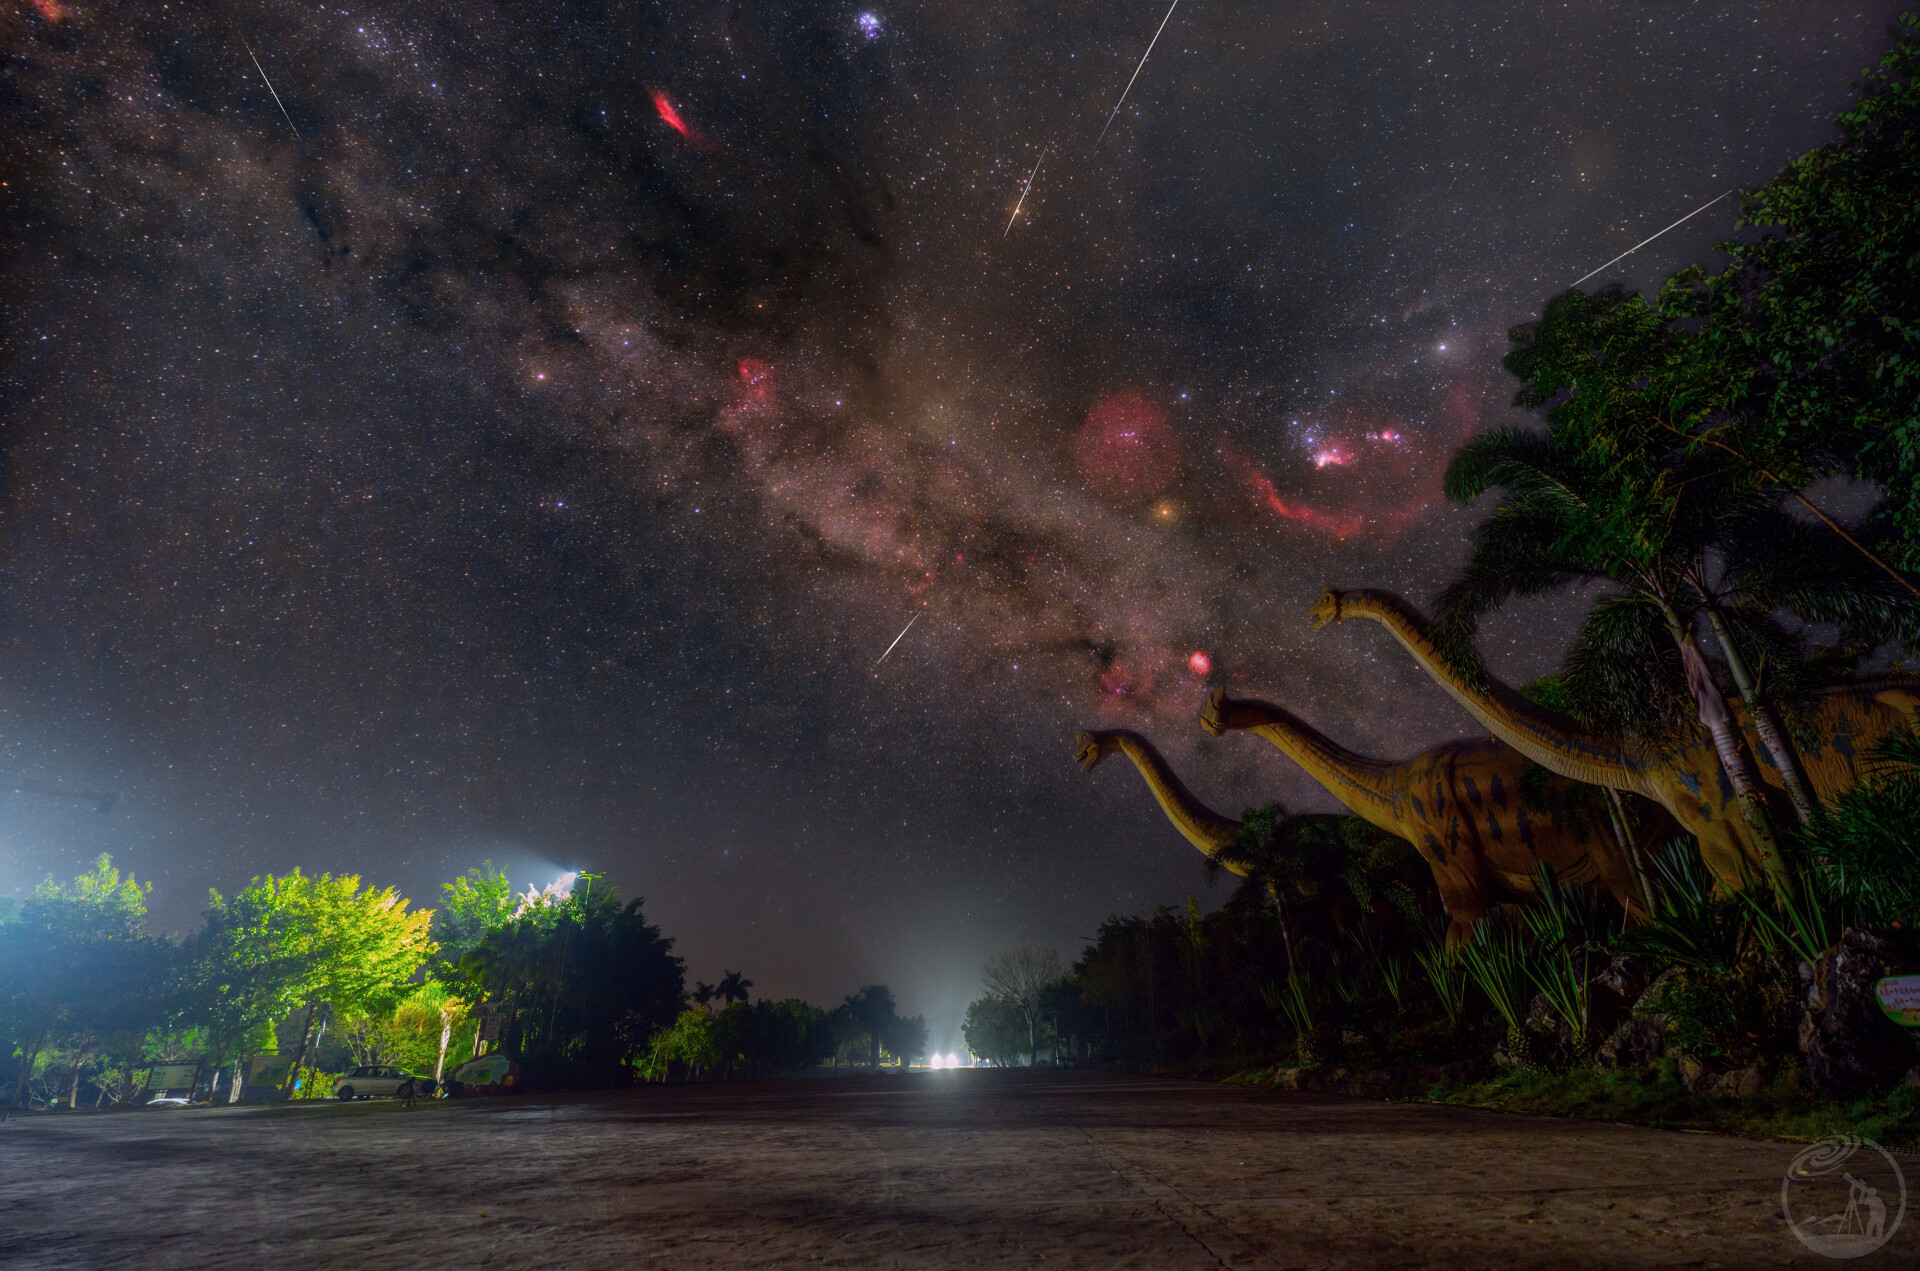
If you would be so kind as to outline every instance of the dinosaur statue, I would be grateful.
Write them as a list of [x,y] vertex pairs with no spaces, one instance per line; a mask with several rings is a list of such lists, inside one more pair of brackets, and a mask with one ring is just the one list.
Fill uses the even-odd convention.
[[[1678,742],[1664,746],[1598,734],[1532,703],[1506,685],[1490,680],[1485,690],[1475,689],[1445,663],[1429,637],[1427,619],[1396,594],[1370,590],[1342,592],[1329,588],[1310,609],[1316,630],[1331,622],[1365,617],[1383,624],[1443,689],[1508,747],[1564,778],[1637,793],[1665,808],[1682,828],[1698,837],[1703,859],[1725,886],[1737,888],[1766,868],[1705,728],[1697,728]],[[1887,732],[1920,716],[1920,676],[1892,675],[1825,690],[1814,713],[1809,736],[1799,738],[1803,763],[1817,798],[1825,802],[1861,780],[1868,752]],[[1769,789],[1783,794],[1785,786],[1745,712],[1730,702],[1735,722]]]
[[[1356,815],[1410,842],[1427,863],[1451,920],[1450,939],[1461,939],[1496,906],[1534,894],[1534,871],[1545,862],[1569,885],[1604,887],[1630,914],[1644,914],[1626,855],[1606,831],[1606,814],[1599,791],[1551,776],[1523,797],[1524,757],[1489,739],[1444,743],[1400,764],[1349,753],[1280,708],[1259,702],[1233,700],[1217,688],[1208,700],[1202,723],[1212,733],[1243,729],[1261,735],[1293,759]],[[1170,820],[1204,854],[1216,858],[1239,825],[1199,803],[1146,739],[1124,729],[1079,733],[1076,759],[1088,771],[1116,750],[1130,757]],[[1671,830],[1663,824],[1647,826],[1641,837],[1650,841]]]

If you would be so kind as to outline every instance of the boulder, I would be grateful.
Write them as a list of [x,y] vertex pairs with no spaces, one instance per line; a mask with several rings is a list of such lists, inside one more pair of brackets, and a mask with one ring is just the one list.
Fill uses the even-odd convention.
[[1895,1084],[1914,1064],[1917,1052],[1912,1038],[1883,1014],[1875,995],[1875,984],[1882,976],[1912,970],[1913,960],[1909,952],[1881,933],[1861,928],[1847,928],[1836,945],[1822,953],[1815,963],[1800,965],[1804,1009],[1798,1041],[1812,1081],[1824,1093],[1843,1099]]
[[1651,1066],[1665,1055],[1666,1045],[1664,1016],[1649,1014],[1634,1014],[1623,1020],[1596,1050],[1593,1062],[1596,1069],[1631,1069]]
[[1682,1061],[1683,1074],[1689,1089],[1696,1093],[1732,1097],[1748,1097],[1759,1094],[1765,1085],[1763,1074],[1757,1066],[1725,1072],[1707,1072],[1695,1061],[1688,1059]]

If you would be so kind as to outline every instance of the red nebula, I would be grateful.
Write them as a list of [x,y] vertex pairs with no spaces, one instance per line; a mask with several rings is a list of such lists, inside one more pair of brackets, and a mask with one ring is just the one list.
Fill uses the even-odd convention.
[[694,136],[664,92],[657,90],[648,90],[661,119],[685,138],[692,140]]
[[1196,676],[1205,677],[1212,671],[1212,658],[1203,650],[1196,650],[1189,655],[1187,662],[1188,667]]
[[58,23],[66,18],[66,12],[63,5],[57,0],[31,0],[32,6],[37,12],[41,18],[50,23]]
[[1177,477],[1180,465],[1180,444],[1163,411],[1138,392],[1127,390],[1103,398],[1089,412],[1073,443],[1074,454],[1084,478],[1103,497],[1125,501],[1144,499],[1160,493]]

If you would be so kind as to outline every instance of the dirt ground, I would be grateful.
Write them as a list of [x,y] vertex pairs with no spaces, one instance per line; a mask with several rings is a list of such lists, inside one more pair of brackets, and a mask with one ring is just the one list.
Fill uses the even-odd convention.
[[[1034,1266],[1180,1268],[1828,1266],[1779,1223],[1780,1183],[1795,1146],[1459,1109],[1066,1072],[956,1071],[889,1077],[657,1087],[599,1095],[464,1101],[35,1115],[0,1123],[0,1267],[488,1268],[719,1267],[802,1264],[855,1267]],[[1920,1214],[1902,1230],[1860,1267],[1920,1265]]]

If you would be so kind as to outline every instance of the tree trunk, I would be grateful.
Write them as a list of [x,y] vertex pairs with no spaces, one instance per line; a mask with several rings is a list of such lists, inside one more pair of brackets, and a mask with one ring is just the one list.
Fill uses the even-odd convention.
[[235,1060],[228,1098],[228,1104],[239,1103],[243,1090],[246,1072],[251,1057],[242,1056]]
[[14,1090],[12,1102],[14,1107],[27,1107],[29,1102],[28,1092],[31,1076],[39,1054],[44,1047],[45,1035],[34,1037],[32,1044],[22,1048],[22,1056]]
[[1778,885],[1785,886],[1789,880],[1763,803],[1758,792],[1758,781],[1739,745],[1724,700],[1691,635],[1669,604],[1661,600],[1671,638],[1675,641],[1685,669],[1688,686],[1696,702],[1699,721],[1709,730],[1722,768],[1730,782],[1765,869]]
[[298,1084],[300,1070],[304,1063],[307,1046],[311,1038],[313,1019],[318,1007],[318,1002],[312,1002],[303,1025],[302,1036],[287,1078],[287,1084],[283,1092],[286,1098],[291,1099]]
[[1610,798],[1610,812],[1616,828],[1616,833],[1632,874],[1641,891],[1649,919],[1654,916],[1654,901],[1649,882],[1634,845],[1631,825],[1628,820],[1623,799],[1617,787],[1605,787]]
[[77,1101],[81,1070],[93,1038],[89,1035],[83,1038],[81,1043],[76,1049],[70,1073],[66,1105],[69,1110],[77,1110]]
[[1813,815],[1814,801],[1799,756],[1782,728],[1773,707],[1759,696],[1756,683],[1716,604],[1707,604],[1708,619],[1725,658],[1737,689],[1753,720],[1755,729],[1779,771],[1800,824],[1809,824]]
[[1291,978],[1295,973],[1295,955],[1292,945],[1290,925],[1287,920],[1285,907],[1277,887],[1268,878],[1267,889],[1270,897],[1273,901],[1281,928],[1284,954],[1286,958],[1288,973]]
[[443,1075],[446,1056],[450,1041],[452,1026],[452,1016],[443,1016],[443,1027],[440,1040],[439,1055],[436,1066],[435,1077],[436,1085],[440,1082]]

